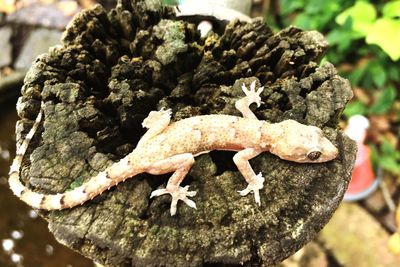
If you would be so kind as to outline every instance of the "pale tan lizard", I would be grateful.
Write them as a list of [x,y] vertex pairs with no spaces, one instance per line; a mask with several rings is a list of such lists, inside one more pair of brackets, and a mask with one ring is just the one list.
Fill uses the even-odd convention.
[[242,89],[247,96],[235,102],[235,107],[243,114],[243,118],[229,115],[209,115],[197,116],[170,123],[171,110],[152,111],[141,124],[148,129],[132,152],[73,190],[58,194],[48,195],[34,192],[21,183],[19,174],[24,154],[41,120],[43,107],[40,111],[32,128],[19,148],[10,170],[9,184],[12,191],[25,202],[35,208],[50,210],[70,208],[83,203],[122,181],[141,173],[146,173],[157,175],[173,172],[164,189],[158,189],[152,192],[150,198],[169,193],[173,197],[170,209],[171,216],[176,214],[177,202],[181,200],[191,207],[196,208],[196,203],[187,197],[195,197],[196,191],[188,191],[189,186],[181,187],[180,185],[193,164],[195,156],[214,150],[223,150],[238,151],[232,159],[249,185],[238,194],[244,196],[251,192],[255,195],[255,202],[260,205],[260,199],[259,190],[263,188],[264,179],[261,173],[256,175],[248,161],[263,152],[268,151],[285,160],[303,163],[319,163],[329,161],[337,157],[338,150],[323,134],[322,130],[314,126],[308,126],[293,120],[287,120],[277,123],[269,123],[265,121],[258,120],[249,107],[252,103],[261,104],[260,94],[264,87],[255,90],[255,80],[250,86],[250,90],[243,84]]

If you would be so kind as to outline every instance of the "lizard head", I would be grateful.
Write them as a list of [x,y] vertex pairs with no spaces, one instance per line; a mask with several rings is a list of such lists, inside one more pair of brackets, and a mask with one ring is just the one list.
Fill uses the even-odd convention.
[[274,154],[285,160],[303,163],[319,163],[332,160],[338,156],[338,149],[325,137],[321,129],[317,127],[305,125],[293,120],[286,120],[279,123],[271,124],[267,127],[265,134],[269,135],[270,144],[269,151]]

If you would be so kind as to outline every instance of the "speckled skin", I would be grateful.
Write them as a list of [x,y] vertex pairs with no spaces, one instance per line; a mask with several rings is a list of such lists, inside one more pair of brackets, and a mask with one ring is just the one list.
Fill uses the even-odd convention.
[[256,203],[260,205],[259,190],[263,188],[264,179],[260,173],[256,175],[250,165],[249,160],[263,152],[268,151],[286,160],[304,163],[316,163],[325,162],[336,158],[338,152],[335,146],[325,137],[319,128],[301,124],[293,120],[288,120],[274,124],[258,120],[249,108],[251,103],[255,103],[259,106],[261,102],[260,94],[264,88],[255,89],[255,81],[250,86],[250,91],[244,84],[242,88],[246,96],[236,102],[235,107],[243,114],[243,118],[229,115],[211,115],[197,116],[170,123],[170,110],[153,111],[143,122],[143,126],[149,129],[133,151],[125,157],[80,186],[70,191],[53,195],[47,195],[34,192],[21,183],[19,172],[24,154],[41,120],[43,109],[41,109],[33,126],[21,146],[17,149],[17,153],[10,170],[10,177],[9,182],[11,190],[26,203],[35,208],[50,210],[69,208],[81,204],[126,179],[145,172],[156,175],[174,172],[165,188],[152,191],[150,198],[168,193],[173,197],[170,210],[172,216],[176,213],[178,199],[181,200],[191,207],[196,208],[195,203],[187,197],[194,197],[196,192],[188,190],[188,186],[184,187],[179,186],[193,164],[195,156],[214,150],[225,150],[238,151],[233,160],[248,183],[247,188],[238,192],[243,196],[253,192]]

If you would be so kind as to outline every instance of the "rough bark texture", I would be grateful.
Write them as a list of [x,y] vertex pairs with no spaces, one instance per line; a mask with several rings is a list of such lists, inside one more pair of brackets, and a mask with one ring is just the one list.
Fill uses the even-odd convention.
[[318,64],[328,46],[320,33],[307,32],[291,27],[274,35],[261,19],[256,19],[251,23],[231,22],[223,32],[212,34],[205,40],[201,39],[194,25],[175,19],[170,10],[161,7],[158,1],[136,1],[120,0],[116,8],[107,13],[100,5],[83,12],[76,17],[63,36],[62,45],[52,49],[35,62],[26,77],[18,107],[20,118],[17,129],[19,143],[23,139],[39,109],[41,98],[46,103],[44,123],[36,135],[25,158],[22,174],[24,182],[37,191],[48,193],[62,192],[78,185],[131,151],[144,132],[141,123],[150,111],[164,107],[172,108],[174,120],[202,114],[240,114],[234,107],[234,101],[243,95],[240,89],[242,82],[257,79],[266,88],[262,94],[263,105],[255,111],[258,118],[274,122],[291,119],[323,128],[326,134],[340,149],[340,155],[333,161],[322,164],[298,164],[281,160],[267,152],[250,161],[256,172],[262,172],[266,177],[265,187],[261,194],[262,205],[258,208],[252,196],[242,197],[236,191],[245,188],[246,183],[232,161],[234,153],[217,151],[199,156],[184,183],[199,193],[194,198],[198,207],[196,211],[180,203],[176,217],[169,216],[170,197],[164,196],[149,200],[150,192],[166,182],[169,175],[155,176],[144,174],[128,180],[79,207],[60,211],[41,213],[49,221],[49,227],[59,241],[89,257],[108,266],[198,266],[211,263],[231,265],[242,264],[263,264],[268,267],[278,263],[315,237],[316,233],[326,224],[339,203],[348,184],[355,156],[355,144],[336,129],[340,114],[351,95],[349,83],[338,75],[331,63]]

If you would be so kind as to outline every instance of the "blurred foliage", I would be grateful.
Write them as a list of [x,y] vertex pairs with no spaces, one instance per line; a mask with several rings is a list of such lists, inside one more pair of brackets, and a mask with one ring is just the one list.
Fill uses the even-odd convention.
[[[390,237],[389,242],[389,248],[391,252],[397,255],[400,255],[400,232],[399,230],[396,232]],[[397,226],[400,226],[400,204],[397,208],[395,218]]]
[[400,253],[400,233],[396,232],[390,237],[389,242],[389,248],[392,253],[399,255]]
[[372,154],[372,159],[374,163],[374,166],[378,165],[382,168],[395,174],[400,175],[400,151],[396,150],[392,144],[386,139],[383,139],[383,140],[378,148],[375,144],[371,144]]
[[160,2],[164,5],[169,5],[173,6],[181,4],[183,1],[184,0],[163,0]]
[[338,67],[341,75],[349,79],[353,88],[360,89],[365,97],[356,97],[349,103],[344,111],[346,117],[358,114],[369,116],[380,116],[388,120],[390,126],[391,135],[396,137],[389,140],[382,134],[372,149],[380,166],[393,173],[400,175],[400,154],[399,150],[400,126],[400,96],[399,92],[400,86],[400,0],[385,1],[381,0],[327,0],[323,1],[317,0],[275,0],[278,8],[267,15],[267,20],[270,25],[280,28],[292,25],[309,30],[317,30],[323,33],[330,44],[330,48],[324,59],[330,61]]

